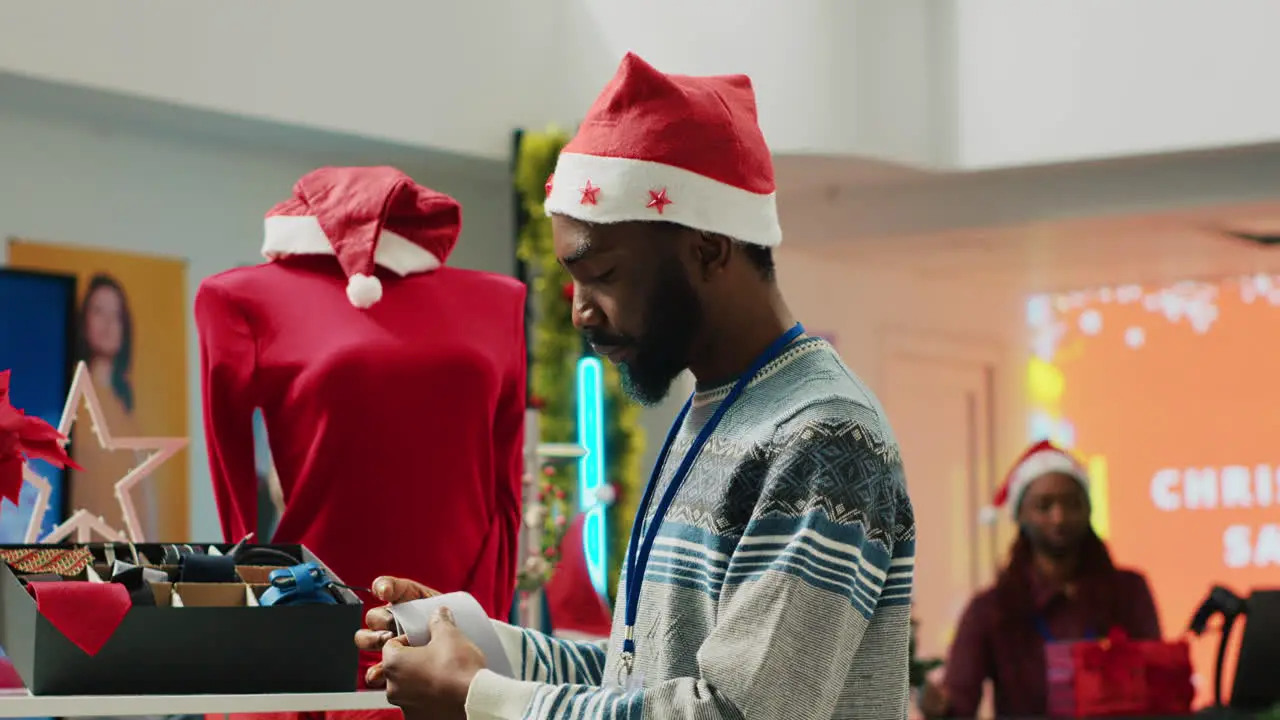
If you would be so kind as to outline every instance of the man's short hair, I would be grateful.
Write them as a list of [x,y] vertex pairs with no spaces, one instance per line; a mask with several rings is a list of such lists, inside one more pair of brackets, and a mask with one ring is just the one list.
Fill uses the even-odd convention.
[[775,280],[775,265],[771,247],[735,241],[747,257],[765,280]]
[[[760,274],[763,279],[771,281],[775,279],[775,265],[771,247],[730,239],[740,249]],[[680,224],[667,221],[647,221],[667,232],[675,234],[692,230],[696,232],[705,232]]]

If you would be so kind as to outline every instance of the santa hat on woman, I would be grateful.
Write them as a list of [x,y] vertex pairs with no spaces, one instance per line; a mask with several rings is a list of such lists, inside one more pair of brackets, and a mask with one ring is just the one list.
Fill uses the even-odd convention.
[[408,175],[393,167],[326,167],[309,172],[295,183],[293,197],[276,205],[266,215],[263,254],[270,261],[293,255],[335,255],[348,279],[347,296],[356,308],[369,308],[383,297],[382,283],[374,274],[379,266],[401,276],[438,269],[447,260],[458,239],[461,226],[461,207],[452,197],[415,183]]
[[1022,496],[1033,481],[1047,474],[1059,473],[1075,479],[1087,493],[1089,488],[1089,480],[1086,468],[1068,452],[1047,440],[1043,440],[1034,444],[1024,452],[1011,469],[996,494],[991,505],[982,509],[982,521],[989,523],[996,521],[1000,509],[1007,506],[1015,521]]
[[634,54],[628,53],[610,82],[592,106],[574,138],[562,149],[554,173],[547,183],[545,211],[592,223],[613,223],[627,221],[667,221],[760,246],[773,247],[781,243],[771,154],[758,124],[756,102],[750,79],[744,75],[694,77],[662,73]]

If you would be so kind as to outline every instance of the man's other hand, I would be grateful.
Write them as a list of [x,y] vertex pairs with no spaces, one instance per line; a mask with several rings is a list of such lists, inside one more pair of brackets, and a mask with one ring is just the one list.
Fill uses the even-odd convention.
[[[394,637],[396,629],[394,618],[389,609],[391,605],[436,596],[440,593],[426,586],[411,580],[384,576],[376,579],[372,587],[373,595],[386,605],[367,611],[365,622],[367,629],[360,629],[355,636],[355,643],[360,650],[370,652],[380,652],[386,643]],[[366,685],[370,688],[380,688],[385,686],[382,662],[370,667],[366,674]]]
[[431,641],[422,647],[409,647],[401,636],[384,643],[382,665],[388,701],[404,710],[407,717],[420,717],[441,720],[466,720],[465,705],[472,680],[487,665],[482,651],[457,629],[451,611],[442,607],[437,610],[430,623]]

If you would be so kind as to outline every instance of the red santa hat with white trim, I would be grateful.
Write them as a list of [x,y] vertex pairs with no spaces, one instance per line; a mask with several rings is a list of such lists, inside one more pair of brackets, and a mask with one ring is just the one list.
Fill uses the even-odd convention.
[[756,102],[751,80],[745,75],[695,77],[662,73],[633,53],[627,53],[614,76],[587,114],[575,136],[562,150],[552,177],[547,181],[545,211],[593,223],[664,220],[759,246],[776,247],[782,240],[776,205],[774,171],[770,152],[758,123]]
[[1010,470],[995,496],[991,505],[982,509],[982,521],[989,523],[996,521],[1000,508],[1007,507],[1015,520],[1022,496],[1033,481],[1047,474],[1059,473],[1075,479],[1087,493],[1089,488],[1089,480],[1086,468],[1070,453],[1047,440],[1041,440],[1026,450]]
[[402,171],[391,167],[322,167],[303,176],[294,186],[292,197],[276,205],[266,214],[263,256],[272,261],[294,255],[334,255],[348,278],[347,297],[356,308],[369,308],[381,299],[384,287],[375,272],[379,266],[399,276],[435,270],[445,263],[456,244],[461,227],[461,207],[452,197],[418,184]]

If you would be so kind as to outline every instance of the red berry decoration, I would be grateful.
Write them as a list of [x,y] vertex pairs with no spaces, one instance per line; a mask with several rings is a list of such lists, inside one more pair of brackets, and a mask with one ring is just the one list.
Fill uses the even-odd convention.
[[563,300],[568,303],[573,303],[575,291],[573,282],[567,282],[562,286],[561,293]]

